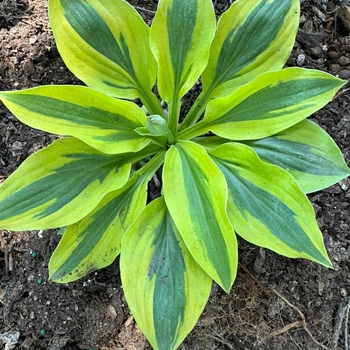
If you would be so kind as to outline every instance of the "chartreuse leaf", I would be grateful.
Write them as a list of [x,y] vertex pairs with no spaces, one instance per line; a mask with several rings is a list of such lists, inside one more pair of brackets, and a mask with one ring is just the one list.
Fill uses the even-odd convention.
[[295,37],[299,24],[299,0],[237,0],[220,18],[217,31],[211,47],[209,63],[202,75],[203,91],[214,97],[222,96],[230,94],[238,87],[252,80],[260,74],[269,71],[281,69],[287,60],[294,45]]
[[130,154],[118,155],[106,155],[94,149],[75,138],[64,138],[56,141],[45,149],[41,150],[27,158],[21,165],[4,183],[0,188],[0,227],[12,230],[44,229],[65,226],[77,222],[94,209],[106,193],[122,187],[128,180],[130,169],[129,163],[131,158]]
[[139,326],[151,344],[154,349],[169,350],[177,348],[196,323],[209,297],[211,286],[211,279],[193,259],[175,225],[165,205],[163,198],[158,198],[148,205],[133,223],[123,238],[120,265],[123,288],[128,305]]
[[261,159],[270,163],[278,165],[291,173],[302,189],[306,193],[317,191],[327,187],[350,175],[349,169],[346,164],[340,150],[330,136],[318,125],[308,120],[305,120],[273,136],[259,140],[245,142],[254,149]]
[[170,102],[175,98],[181,98],[195,83],[204,69],[208,61],[210,47],[216,28],[216,23],[213,5],[211,0],[159,0],[158,9],[152,24],[150,40],[151,44],[151,48],[158,64],[158,87],[160,94],[165,101]]
[[102,152],[112,154],[130,152],[137,152],[150,143],[150,139],[140,135],[133,130],[146,125],[147,121],[145,114],[136,104],[126,101],[115,99],[90,88],[79,86],[44,86],[21,91],[5,92],[0,93],[0,97],[6,106],[23,122],[32,127],[53,133],[74,136]]
[[335,93],[346,82],[320,71],[297,68],[289,68],[283,70],[262,74],[253,81],[237,89],[232,95],[222,98],[218,98],[211,101],[208,106],[203,120],[180,134],[182,138],[190,138],[203,134],[209,130],[221,137],[233,140],[252,140],[267,137],[279,132],[299,122],[328,103]]
[[226,178],[229,191],[228,202],[228,214],[235,231],[246,240],[256,245],[268,248],[286,257],[310,259],[328,267],[332,266],[325,249],[321,233],[317,225],[313,208],[311,204],[294,179],[288,172],[279,167],[261,161],[253,149],[248,146],[237,143],[229,143],[211,151],[211,156]]
[[133,176],[121,189],[108,193],[93,211],[86,216],[80,221],[67,227],[63,236],[51,257],[49,265],[50,279],[56,282],[65,283],[76,280],[92,271],[102,268],[111,264],[120,252],[121,241],[124,234],[134,220],[146,206],[147,194],[147,184],[153,174],[163,162],[165,153],[161,152],[142,168],[133,175]]
[[88,85],[110,95],[129,99],[139,97],[146,91],[150,91],[156,80],[156,65],[149,46],[149,28],[144,22],[135,9],[125,1],[121,0],[49,0],[49,17],[58,49],[65,63],[74,74]]
[[[303,120],[295,125],[272,136],[257,140],[247,141],[243,141],[243,143],[253,148],[262,160],[279,166],[288,171],[295,179],[304,192],[308,193],[320,190],[329,186],[349,175],[350,170],[345,162],[341,152],[333,140],[321,127],[309,120]],[[218,147],[230,141],[217,136],[195,138],[193,141],[210,150]]]
[[172,217],[188,249],[197,262],[225,291],[229,290],[235,278],[237,266],[237,249],[236,238],[226,212],[226,207],[228,192],[227,186],[224,176],[202,147],[190,141],[179,141],[169,149],[166,155],[163,173],[163,188],[165,201]]

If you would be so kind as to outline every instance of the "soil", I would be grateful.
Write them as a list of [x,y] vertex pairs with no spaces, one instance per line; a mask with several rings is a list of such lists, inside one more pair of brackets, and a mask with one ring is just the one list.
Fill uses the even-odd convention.
[[[286,349],[290,350],[349,349],[350,344],[349,323],[350,299],[350,181],[346,179],[323,191],[310,195],[334,270],[329,270],[309,261],[288,259],[240,240],[240,262],[238,276],[230,294],[226,294],[214,284],[208,304],[197,325],[179,349]],[[136,325],[124,299],[117,262],[74,283],[60,285],[49,281],[47,267],[48,261],[60,238],[56,231],[18,232],[0,231],[0,338],[5,348],[32,349],[105,349],[151,349]],[[0,0],[0,90],[14,90],[49,84],[82,84],[67,69],[58,54],[48,21],[46,0]],[[302,13],[297,41],[287,65],[320,69],[346,79],[350,78],[350,41],[349,22],[345,19],[347,0],[301,0]],[[29,155],[52,142],[55,136],[27,127],[21,123],[0,103],[0,183],[4,181]],[[350,94],[346,91],[347,85],[326,107],[311,117],[334,138],[341,149],[348,164],[350,164]],[[148,22],[152,19],[157,1],[128,0]],[[229,6],[230,0],[214,0],[218,16]],[[193,95],[186,96],[185,104],[191,102]]]

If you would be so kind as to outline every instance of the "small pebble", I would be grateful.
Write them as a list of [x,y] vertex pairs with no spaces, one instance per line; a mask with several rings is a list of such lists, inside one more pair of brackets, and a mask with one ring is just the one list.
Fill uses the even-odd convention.
[[320,57],[322,55],[323,51],[321,47],[319,46],[314,46],[316,47],[312,47],[310,50],[313,55],[317,57]]
[[21,151],[23,148],[25,144],[24,142],[14,141],[16,142],[13,142],[12,146],[12,150],[15,151]]
[[115,309],[112,305],[108,305],[107,310],[107,316],[111,318],[112,319],[116,319],[117,315],[117,313]]
[[37,255],[37,253],[36,252],[32,252],[31,255],[34,259]]
[[296,62],[298,66],[303,66],[304,63],[306,58],[305,54],[299,54],[297,58],[297,62]]
[[30,38],[29,37],[29,42],[32,46],[38,39],[36,35],[35,35]]
[[40,279],[38,279],[37,282],[38,285],[42,284],[42,280]]
[[337,59],[341,56],[340,53],[334,51],[330,51],[329,53],[328,51],[328,56],[329,58],[335,60],[333,59]]
[[29,282],[33,281],[35,277],[33,276],[35,275],[29,275],[27,278],[28,282]]
[[340,71],[338,75],[340,76],[338,77],[342,79],[346,79],[350,78],[350,70],[344,69]]
[[27,338],[22,342],[21,347],[25,348],[26,349],[30,349],[34,341],[32,338],[29,337]]
[[343,57],[340,57],[337,61],[338,64],[342,66],[346,66],[350,64],[350,59],[347,57],[341,56]]
[[338,183],[340,187],[343,191],[347,191],[348,190],[350,186],[350,182],[349,178],[345,178],[345,179],[340,180]]
[[46,329],[41,329],[40,331],[40,335],[43,336],[45,336],[47,333]]
[[343,297],[347,297],[348,293],[346,289],[345,288],[341,288],[340,291],[341,296]]
[[338,64],[330,64],[329,67],[330,71],[334,73],[339,73],[341,69],[341,66]]

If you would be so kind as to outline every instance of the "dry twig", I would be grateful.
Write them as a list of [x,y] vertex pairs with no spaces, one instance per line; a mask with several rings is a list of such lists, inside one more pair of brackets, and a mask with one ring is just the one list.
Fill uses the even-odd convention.
[[135,6],[133,7],[141,11],[149,13],[154,15],[156,12],[156,11],[149,10],[138,6]]

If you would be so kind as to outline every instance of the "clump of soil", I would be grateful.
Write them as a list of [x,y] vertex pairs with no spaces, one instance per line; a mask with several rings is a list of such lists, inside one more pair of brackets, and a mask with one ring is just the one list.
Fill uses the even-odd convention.
[[[308,261],[288,259],[240,240],[240,265],[237,279],[230,294],[226,294],[214,285],[209,302],[197,325],[180,348],[184,349],[293,349],[348,349],[350,342],[348,334],[350,301],[350,216],[349,208],[350,181],[346,179],[326,190],[310,195],[334,269],[330,270]],[[47,263],[60,238],[55,231],[13,233],[0,230],[0,338],[7,343],[12,336],[19,349],[105,349],[150,349],[148,344],[135,324],[124,299],[117,260],[109,267],[66,285],[59,285],[48,281]],[[0,0],[0,90],[14,90],[49,84],[81,84],[68,70],[58,54],[47,19],[47,1],[23,0]],[[339,3],[335,1],[321,1],[303,0],[299,36],[287,65],[320,69],[346,79],[350,78],[350,35],[339,13]],[[0,103],[0,182],[4,181],[29,155],[52,142],[56,136],[32,129],[21,123]],[[349,93],[346,86],[323,110],[312,116],[335,140],[341,149],[348,164],[350,164],[350,130]],[[149,23],[152,18],[158,1],[129,0]],[[218,16],[229,6],[230,0],[213,1]],[[188,95],[183,104],[190,104],[193,96]]]
[[0,3],[0,28],[9,28],[17,24],[22,17],[24,13],[30,14],[32,9],[28,6],[28,2],[25,0],[2,0]]

